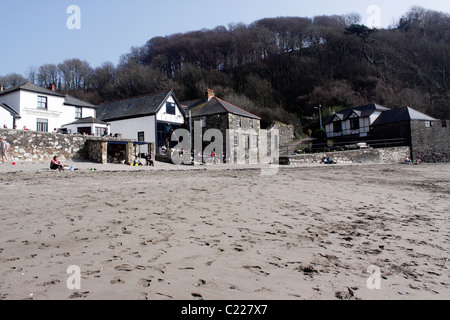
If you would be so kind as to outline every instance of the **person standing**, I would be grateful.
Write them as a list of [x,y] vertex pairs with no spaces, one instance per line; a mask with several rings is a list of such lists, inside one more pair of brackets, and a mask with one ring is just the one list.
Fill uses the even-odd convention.
[[8,148],[7,144],[2,137],[1,139],[0,137],[0,152],[3,164],[4,162],[5,164],[5,160],[8,161],[7,155],[6,155]]

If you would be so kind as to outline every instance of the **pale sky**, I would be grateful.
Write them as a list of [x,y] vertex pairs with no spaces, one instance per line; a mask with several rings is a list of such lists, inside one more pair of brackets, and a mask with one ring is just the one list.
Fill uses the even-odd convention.
[[[357,1],[337,0],[229,0],[225,1],[195,0],[152,1],[144,0],[42,0],[36,1],[0,0],[0,53],[0,76],[15,72],[24,75],[30,66],[38,67],[47,63],[58,64],[69,58],[77,58],[88,61],[92,67],[96,67],[107,61],[117,64],[121,55],[129,52],[132,46],[143,46],[150,38],[203,29],[212,29],[220,25],[227,27],[230,23],[241,23],[249,24],[262,18],[284,16],[313,17],[319,15],[344,14],[357,11],[362,17],[362,23],[368,25],[378,22],[383,29],[394,23],[415,4],[425,8],[450,13],[450,0],[361,0]],[[67,9],[72,5],[76,5],[80,10],[78,15]],[[80,29],[68,29],[68,19],[70,25]]]

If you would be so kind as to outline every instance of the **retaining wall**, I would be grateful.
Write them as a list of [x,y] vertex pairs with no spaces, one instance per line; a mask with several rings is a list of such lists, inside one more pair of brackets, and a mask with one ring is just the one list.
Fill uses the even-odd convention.
[[48,162],[56,155],[61,161],[74,160],[89,160],[100,163],[105,163],[109,160],[114,163],[116,158],[122,160],[123,155],[108,154],[107,147],[109,141],[121,141],[131,144],[131,146],[127,146],[125,150],[126,156],[125,160],[128,162],[133,161],[134,155],[133,141],[114,138],[74,135],[70,135],[55,133],[48,133],[29,131],[6,129],[0,129],[0,137],[4,139],[8,145],[8,150],[7,152],[8,160],[13,161]]
[[[311,154],[303,154],[289,157],[290,164],[301,163],[319,163],[325,157],[330,157],[335,161],[339,163],[356,163],[360,164],[365,163],[390,164],[395,164],[404,162],[406,157],[410,157],[410,147],[391,147],[393,148],[371,149],[351,150],[349,151],[335,152]],[[280,163],[284,163],[281,159]],[[286,165],[286,158],[284,162]]]

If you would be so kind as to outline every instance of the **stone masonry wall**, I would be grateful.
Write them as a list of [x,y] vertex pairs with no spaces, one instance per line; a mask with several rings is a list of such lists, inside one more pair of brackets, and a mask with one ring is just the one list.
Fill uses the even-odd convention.
[[[368,149],[325,153],[309,154],[305,154],[289,157],[290,162],[291,164],[300,163],[318,163],[325,157],[330,157],[335,161],[339,163],[372,164],[370,163],[379,164],[396,164],[404,162],[406,157],[410,157],[410,147],[393,147],[392,148]],[[280,163],[283,163],[283,159],[280,159]]]
[[[58,134],[29,131],[6,129],[0,129],[0,137],[6,141],[8,146],[7,157],[11,161],[49,162],[56,154],[61,161],[74,160],[89,160],[100,163],[107,163],[107,153],[101,150],[107,150],[108,141],[119,141],[133,142],[130,140],[126,140],[114,138],[74,135]],[[127,162],[132,162],[134,158],[134,151],[133,144],[131,143],[126,149]],[[112,153],[110,156],[115,157]]]
[[279,146],[281,147],[292,141],[295,137],[294,132],[294,127],[293,125],[289,125],[279,122],[274,122],[271,127],[271,129],[275,129],[279,130]]
[[430,127],[426,127],[424,121],[411,121],[411,135],[413,160],[435,163],[438,162],[450,162],[450,120],[440,120],[442,121],[432,122]]
[[4,138],[8,145],[8,150],[7,155],[9,160],[18,161],[32,161],[39,162],[50,161],[56,154],[61,160],[76,159],[82,159],[86,158],[87,154],[84,148],[86,140],[84,136],[47,133],[28,131],[5,129],[0,129],[0,137]]

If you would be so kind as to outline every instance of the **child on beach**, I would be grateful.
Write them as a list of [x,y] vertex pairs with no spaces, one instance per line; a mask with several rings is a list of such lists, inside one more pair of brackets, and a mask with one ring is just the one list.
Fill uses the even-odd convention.
[[56,155],[51,162],[50,167],[51,170],[55,170],[59,169],[60,171],[64,170],[64,168],[62,164],[58,159]]

